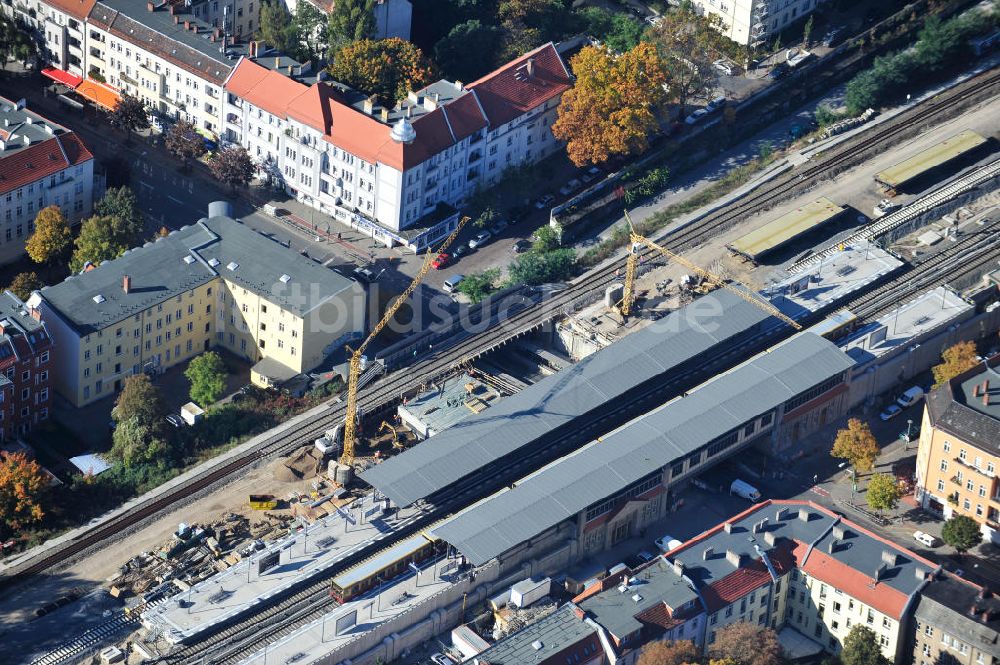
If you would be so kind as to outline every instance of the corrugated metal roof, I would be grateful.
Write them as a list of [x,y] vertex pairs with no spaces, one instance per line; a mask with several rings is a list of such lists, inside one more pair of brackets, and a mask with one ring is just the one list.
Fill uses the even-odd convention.
[[740,366],[709,381],[682,398],[677,399],[645,415],[526,478],[515,487],[472,506],[435,529],[434,534],[457,548],[477,566],[572,516],[596,502],[613,495],[657,469],[670,465],[719,437],[852,366],[854,362],[833,343],[805,331]]
[[404,506],[435,493],[492,462],[532,444],[552,430],[620,398],[630,390],[675,368],[758,324],[769,317],[761,309],[726,291],[716,291],[595,353],[576,364],[505,399],[489,409],[362,473],[362,478],[399,505]]

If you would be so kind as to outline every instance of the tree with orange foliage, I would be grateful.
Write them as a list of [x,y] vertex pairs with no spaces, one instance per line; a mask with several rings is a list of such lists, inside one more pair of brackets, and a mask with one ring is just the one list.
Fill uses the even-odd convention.
[[398,101],[404,99],[409,91],[419,89],[433,80],[434,68],[419,48],[407,41],[397,38],[380,40],[361,40],[347,45],[336,52],[333,63],[329,68],[330,75],[337,80],[378,99],[378,103],[391,108]]
[[953,378],[976,366],[979,362],[975,343],[971,341],[963,341],[955,344],[943,351],[941,363],[931,368],[935,379],[935,388],[945,384]]
[[657,113],[667,100],[664,86],[669,74],[653,45],[641,43],[619,56],[603,48],[588,46],[573,57],[570,64],[576,77],[574,87],[563,94],[558,110],[558,118],[551,128],[555,137],[567,142],[567,155],[577,166],[602,163],[615,156],[640,154],[648,148],[649,138],[658,128]]
[[684,665],[690,663],[698,663],[701,657],[698,649],[692,641],[685,640],[672,642],[660,641],[654,641],[643,646],[636,665]]
[[40,502],[48,486],[47,479],[38,463],[30,459],[23,453],[0,454],[0,531],[4,538],[40,520],[45,515]]

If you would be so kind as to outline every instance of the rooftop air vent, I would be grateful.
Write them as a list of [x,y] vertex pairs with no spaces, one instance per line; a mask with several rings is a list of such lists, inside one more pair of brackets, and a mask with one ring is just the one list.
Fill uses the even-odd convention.
[[227,265],[227,269],[231,271],[235,271],[239,266],[240,265],[236,262],[229,262]]
[[211,267],[216,267],[220,265],[220,261],[215,258],[211,258],[208,262]]
[[288,283],[291,279],[291,277],[287,274],[283,274],[279,277],[279,281],[283,283]]
[[195,262],[195,258],[194,257],[190,255],[186,255],[183,259],[184,262],[189,265]]
[[639,594],[635,594],[631,596],[631,599],[636,603],[638,603],[642,601],[642,596]]
[[99,304],[103,303],[107,300],[106,299],[103,295],[99,294],[94,296],[93,296],[92,300],[96,303]]
[[537,651],[542,649],[544,645],[540,640],[536,640],[531,643],[532,648]]

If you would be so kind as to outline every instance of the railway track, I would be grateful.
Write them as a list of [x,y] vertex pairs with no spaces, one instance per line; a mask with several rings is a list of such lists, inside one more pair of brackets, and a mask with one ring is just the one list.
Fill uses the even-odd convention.
[[[884,127],[876,126],[826,153],[817,162],[774,181],[678,230],[663,235],[657,239],[675,250],[689,250],[713,235],[753,213],[768,208],[789,195],[812,184],[826,173],[844,166],[891,141],[898,140],[900,130],[925,123],[968,100],[995,94],[1000,72],[987,72],[971,79],[947,92],[902,114]],[[409,366],[402,372],[393,372],[364,389],[359,398],[370,414],[391,404],[426,381],[440,376],[594,299],[615,279],[616,264],[607,263],[575,279],[566,290],[553,293],[549,299],[542,299],[537,292],[526,291],[516,296],[527,300],[524,306],[479,334],[464,336],[445,348],[438,348],[436,353]],[[194,477],[184,485],[138,505],[133,510],[105,521],[56,550],[42,555],[11,571],[0,582],[0,589],[31,575],[70,561],[111,538],[119,538],[161,512],[176,508],[200,493],[225,483],[235,475],[274,455],[286,452],[317,436],[345,416],[344,404],[331,402],[326,412],[289,426],[262,440],[254,450]],[[489,315],[494,320],[498,313],[491,308]],[[490,305],[498,311],[501,305],[494,303]]]

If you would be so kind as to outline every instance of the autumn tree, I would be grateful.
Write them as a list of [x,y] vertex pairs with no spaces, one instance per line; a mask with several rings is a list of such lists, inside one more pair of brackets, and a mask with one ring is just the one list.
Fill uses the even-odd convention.
[[127,141],[131,139],[131,132],[148,129],[150,127],[148,110],[142,100],[127,93],[123,93],[113,111],[107,112],[111,125],[127,134]]
[[182,160],[184,168],[188,167],[189,161],[200,157],[207,152],[204,138],[198,133],[194,125],[186,120],[180,119],[168,130],[164,140],[165,145],[168,150]]
[[152,382],[147,374],[135,374],[125,379],[121,390],[117,397],[111,412],[112,418],[118,423],[134,418],[145,424],[152,424],[157,423],[167,415],[167,408],[160,391]]
[[221,397],[225,391],[227,369],[220,356],[215,351],[208,351],[191,360],[184,373],[190,382],[190,397],[196,403],[205,408],[209,407]]
[[663,86],[667,79],[667,70],[652,45],[643,43],[618,56],[605,49],[586,46],[570,62],[576,78],[574,86],[563,94],[552,131],[556,138],[566,142],[568,156],[577,166],[602,163],[616,156],[640,154],[648,148],[650,136],[658,129],[657,113],[666,101]]
[[26,250],[29,256],[35,263],[44,264],[50,264],[64,258],[71,246],[72,236],[68,222],[58,206],[51,205],[40,210],[35,218],[34,225],[35,230],[28,238],[25,245]]
[[377,98],[379,104],[390,108],[406,97],[409,91],[419,89],[433,80],[434,70],[419,48],[407,41],[395,38],[380,40],[361,40],[350,44],[337,51],[329,70],[333,78]]
[[879,448],[876,440],[870,429],[869,425],[855,418],[851,418],[846,429],[842,429],[837,432],[831,455],[836,458],[847,459],[857,472],[863,473],[871,470],[879,453]]
[[35,272],[21,272],[14,277],[7,289],[16,295],[20,300],[25,301],[29,298],[32,291],[42,288],[44,284]]
[[0,534],[5,538],[42,519],[44,515],[42,505],[48,486],[48,480],[39,464],[21,452],[11,453],[0,453]]
[[229,185],[234,192],[237,187],[246,187],[252,180],[256,171],[256,167],[250,155],[245,148],[239,145],[233,145],[213,153],[209,163],[210,169],[215,177],[220,181]]
[[269,46],[273,47],[282,53],[294,57],[297,53],[299,40],[292,15],[281,0],[273,0],[261,3],[259,18],[258,38]]
[[75,247],[70,262],[70,271],[77,274],[82,271],[88,262],[94,265],[99,265],[102,261],[112,260],[122,255],[131,245],[124,239],[119,220],[115,217],[95,215],[84,221],[81,226],[80,233],[75,241]]
[[730,659],[738,665],[778,665],[784,662],[783,650],[774,630],[743,622],[738,622],[727,625],[716,633],[716,639],[710,649],[710,656],[715,659]]
[[652,641],[643,646],[636,665],[684,665],[688,663],[696,663],[700,661],[701,655],[698,649],[692,641],[684,640],[671,642],[661,641]]
[[891,661],[882,654],[877,634],[869,628],[860,624],[856,624],[850,630],[848,634],[844,639],[840,659],[841,665],[890,665]]
[[331,52],[336,52],[354,42],[375,39],[377,32],[377,28],[374,11],[375,5],[375,0],[338,0],[330,11],[327,32]]
[[903,493],[894,476],[888,474],[876,473],[869,480],[866,492],[866,500],[869,507],[878,512],[895,509]]
[[955,515],[944,523],[942,530],[942,540],[947,544],[955,548],[959,554],[963,554],[974,547],[982,541],[982,535],[978,523],[970,517],[963,515]]
[[931,369],[935,380],[935,388],[945,384],[951,379],[976,366],[979,362],[975,343],[971,341],[963,341],[949,347],[942,352],[942,362]]
[[712,41],[717,35],[710,16],[699,16],[688,8],[664,13],[660,22],[652,31],[652,39],[669,73],[668,82],[671,98],[679,104],[681,118],[685,113],[685,108],[692,99],[707,96],[714,88],[718,77],[713,64],[715,57]]
[[145,220],[136,196],[133,190],[127,186],[121,186],[108,189],[100,200],[95,204],[94,211],[96,215],[112,217],[115,221],[114,226],[118,241],[130,247],[138,245],[142,240]]

